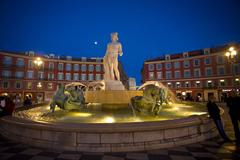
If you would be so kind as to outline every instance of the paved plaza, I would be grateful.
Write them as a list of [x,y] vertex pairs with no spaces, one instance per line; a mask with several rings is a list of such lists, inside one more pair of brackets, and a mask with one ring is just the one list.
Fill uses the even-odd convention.
[[[88,153],[68,151],[57,151],[39,148],[33,147],[20,143],[12,141],[0,136],[0,160],[216,160],[214,159],[228,160],[232,159],[236,160],[240,160],[240,148],[237,148],[234,143],[223,143],[220,137],[215,138],[210,140],[195,144],[166,149],[153,150],[147,151],[138,152],[120,153]],[[231,124],[229,120],[228,113],[223,116],[225,123],[225,128],[227,132],[231,139],[234,139],[234,133]]]

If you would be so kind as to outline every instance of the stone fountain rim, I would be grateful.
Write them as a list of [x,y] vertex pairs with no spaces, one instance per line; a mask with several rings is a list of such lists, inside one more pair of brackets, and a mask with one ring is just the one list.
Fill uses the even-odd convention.
[[144,131],[142,130],[149,131],[153,131],[157,129],[172,129],[181,127],[199,125],[204,121],[208,120],[207,114],[202,114],[204,115],[196,115],[178,119],[170,120],[158,121],[138,122],[116,123],[73,123],[55,122],[33,121],[26,119],[10,116],[6,116],[1,118],[0,121],[2,123],[6,123],[14,125],[22,126],[25,128],[32,128],[32,129],[36,128],[40,128],[43,130],[50,130],[62,132],[73,132],[73,131],[77,132],[90,133],[88,132],[103,133],[121,132],[132,131]]

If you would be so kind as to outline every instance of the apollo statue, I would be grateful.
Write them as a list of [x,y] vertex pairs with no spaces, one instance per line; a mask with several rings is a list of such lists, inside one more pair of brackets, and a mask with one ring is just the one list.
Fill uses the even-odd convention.
[[118,33],[116,32],[112,33],[111,34],[111,41],[113,42],[108,43],[106,53],[103,59],[104,71],[105,71],[104,75],[104,79],[105,81],[114,80],[120,81],[120,76],[118,68],[118,55],[122,56],[123,54],[122,50],[122,46],[120,42],[118,42]]

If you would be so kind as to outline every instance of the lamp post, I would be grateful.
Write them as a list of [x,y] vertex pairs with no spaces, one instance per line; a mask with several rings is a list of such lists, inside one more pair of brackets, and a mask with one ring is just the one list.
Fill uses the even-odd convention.
[[[39,68],[40,70],[40,68],[43,64],[43,62],[41,58],[39,57],[37,57],[35,61],[34,59],[34,63],[38,70]],[[43,83],[39,82],[37,84],[37,89],[42,89],[42,84]],[[39,98],[38,96],[40,95],[37,95],[36,100],[37,103],[40,103]],[[38,77],[38,79],[41,79],[41,76],[40,78]],[[40,75],[36,75],[38,76]]]
[[35,61],[34,59],[34,64],[39,67],[43,64],[43,62],[40,57],[37,57]]
[[236,81],[235,76],[234,63],[236,62],[236,58],[237,52],[234,47],[230,47],[226,53],[225,54],[226,58],[227,56],[229,63],[230,61],[232,71],[233,81],[233,86],[236,92],[236,88],[235,81]]

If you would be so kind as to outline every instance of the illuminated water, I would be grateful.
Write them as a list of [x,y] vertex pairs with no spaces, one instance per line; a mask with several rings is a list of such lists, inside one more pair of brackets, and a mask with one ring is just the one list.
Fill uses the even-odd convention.
[[143,114],[138,113],[134,116],[130,107],[126,106],[126,109],[114,110],[101,110],[101,107],[97,106],[89,106],[83,110],[69,111],[57,109],[55,113],[51,113],[48,105],[34,108],[26,110],[15,112],[14,116],[22,118],[29,119],[34,121],[49,122],[53,122],[76,123],[120,123],[133,122],[156,121],[170,120],[182,118],[194,115],[201,115],[206,113],[206,109],[205,105],[200,103],[196,104],[189,103],[181,104],[176,104],[164,106],[159,115]]

